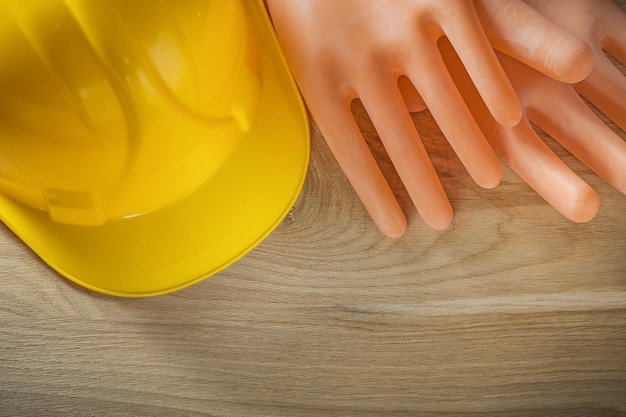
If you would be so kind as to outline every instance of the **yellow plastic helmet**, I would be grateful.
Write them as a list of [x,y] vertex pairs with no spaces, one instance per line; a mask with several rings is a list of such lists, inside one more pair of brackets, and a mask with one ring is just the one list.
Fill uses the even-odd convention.
[[278,225],[296,200],[305,178],[309,155],[309,131],[304,107],[281,56],[261,0],[4,0],[0,0],[0,219],[48,264],[70,280],[95,291],[122,296],[145,296],[165,293],[190,285],[226,267],[253,248]]

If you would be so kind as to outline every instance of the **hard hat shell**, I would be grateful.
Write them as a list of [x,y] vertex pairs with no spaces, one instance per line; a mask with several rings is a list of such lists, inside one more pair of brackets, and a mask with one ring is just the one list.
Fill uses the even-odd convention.
[[281,56],[261,0],[140,0],[104,0],[96,4],[88,0],[0,0],[0,219],[52,267],[71,280],[96,291],[123,296],[145,296],[170,292],[201,280],[239,259],[273,230],[295,202],[305,178],[309,154],[309,132],[304,107]]

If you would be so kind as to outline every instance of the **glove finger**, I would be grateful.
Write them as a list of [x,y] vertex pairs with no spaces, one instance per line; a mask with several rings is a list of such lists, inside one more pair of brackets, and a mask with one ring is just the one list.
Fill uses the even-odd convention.
[[[474,181],[479,185],[486,188],[491,188],[497,186],[501,179],[502,172],[500,164],[495,154],[489,145],[456,87],[444,63],[441,55],[436,48],[425,48],[419,55],[420,62],[411,63],[407,64],[407,75],[411,81],[417,88],[442,132]],[[447,40],[443,39],[439,41],[445,46]]]
[[446,15],[444,31],[460,58],[494,118],[503,125],[512,126],[518,123],[522,115],[522,109],[514,90],[502,68],[485,33],[472,3],[468,2],[459,2],[455,10],[455,19],[451,19]]
[[516,59],[557,80],[569,83],[581,81],[591,72],[593,65],[593,53],[587,44],[557,25],[522,1],[516,0],[481,0],[476,3],[479,16],[485,28],[485,32],[494,48]]
[[586,222],[592,219],[598,213],[600,202],[597,193],[568,167],[538,136],[528,121],[524,118],[517,126],[509,128],[501,126],[488,137],[490,142],[500,157],[530,186],[555,209],[568,219],[577,222]]
[[410,116],[405,106],[401,95],[391,74],[384,74],[382,70],[373,81],[359,92],[359,96],[379,135],[386,151],[416,208],[426,224],[435,229],[441,230],[449,226],[453,217],[453,212],[450,203]]
[[406,218],[385,178],[368,147],[350,110],[349,103],[342,102],[337,98],[333,97],[327,104],[317,99],[314,106],[309,105],[311,113],[334,156],[365,208],[380,231],[390,237],[399,237],[403,235],[407,227]]

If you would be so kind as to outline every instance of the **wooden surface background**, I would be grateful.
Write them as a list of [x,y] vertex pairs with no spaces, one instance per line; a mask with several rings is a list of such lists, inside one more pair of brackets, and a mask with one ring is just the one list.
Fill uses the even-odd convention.
[[[120,299],[93,293],[72,284],[51,270],[0,223],[0,416],[451,416],[626,416],[626,199],[548,139],[551,146],[599,193],[603,205],[597,218],[586,224],[574,224],[561,217],[505,166],[504,182],[494,190],[480,189],[471,181],[426,111],[414,117],[456,211],[454,224],[443,232],[428,230],[396,186],[410,219],[410,230],[402,239],[386,239],[374,228],[313,124],[311,168],[300,200],[281,226],[248,256],[218,275],[177,293],[146,299]],[[377,139],[360,105],[354,109],[374,148]]]

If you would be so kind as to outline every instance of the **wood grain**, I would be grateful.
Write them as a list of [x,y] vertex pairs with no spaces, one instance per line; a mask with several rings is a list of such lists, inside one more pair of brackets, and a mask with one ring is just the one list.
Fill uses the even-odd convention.
[[[375,229],[328,150],[315,125],[312,129],[313,152],[311,166],[302,196],[283,224],[247,257],[221,273],[194,286],[169,295],[145,299],[119,299],[89,292],[68,282],[46,266],[5,227],[0,226],[0,416],[453,416],[626,416],[626,199],[547,138],[549,145],[600,194],[602,205],[599,215],[587,224],[574,224],[561,217],[505,166],[503,183],[493,191],[476,187],[455,157],[427,111],[413,116],[454,206],[456,217],[451,228],[439,232],[428,229],[414,212],[388,161],[384,166],[409,217],[410,229],[402,239],[386,239]],[[383,157],[377,136],[358,102],[353,109],[373,149]]]

